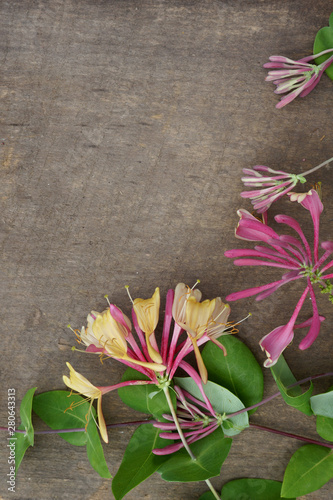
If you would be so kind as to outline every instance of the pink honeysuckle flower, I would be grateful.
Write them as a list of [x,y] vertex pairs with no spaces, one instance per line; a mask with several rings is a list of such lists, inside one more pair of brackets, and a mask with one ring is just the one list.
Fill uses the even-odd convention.
[[311,169],[300,174],[290,174],[281,170],[274,170],[266,166],[258,165],[251,168],[243,168],[244,175],[241,179],[246,187],[253,188],[249,191],[243,191],[240,195],[244,198],[249,198],[256,211],[264,215],[272,204],[286,194],[290,195],[292,201],[298,200],[300,204],[307,195],[306,193],[289,193],[299,182],[302,184],[306,182],[306,176],[327,165],[333,160],[331,157],[330,159]]
[[[317,192],[313,189],[302,199],[301,203],[310,213],[314,227],[314,249],[312,254],[310,246],[298,222],[290,216],[278,215],[274,219],[279,223],[284,223],[296,231],[298,238],[288,235],[279,235],[270,228],[256,219],[244,210],[239,212],[241,218],[236,233],[237,237],[251,241],[256,241],[264,243],[264,245],[257,245],[252,249],[237,249],[225,251],[225,256],[236,259],[233,264],[240,266],[265,266],[281,268],[287,271],[280,280],[231,294],[226,297],[227,301],[232,301],[251,296],[257,295],[256,300],[262,300],[288,282],[303,278],[307,280],[306,293],[310,293],[313,310],[313,314],[309,330],[299,347],[304,350],[311,345],[319,333],[320,321],[313,285],[317,283],[323,287],[327,286],[326,280],[332,276],[326,271],[333,266],[333,261],[326,262],[328,258],[333,252],[333,242],[323,242],[321,246],[324,252],[320,259],[318,255],[319,235],[319,220],[322,209],[322,205]],[[262,340],[263,348],[269,341],[269,349],[265,349],[273,360],[289,344],[293,334],[294,322],[277,328]],[[276,346],[272,348],[274,341]]]
[[319,65],[308,63],[327,53],[333,52],[333,47],[315,55],[306,57],[296,61],[282,56],[273,56],[269,57],[270,62],[263,65],[264,68],[271,69],[264,81],[272,81],[276,86],[275,94],[288,94],[281,98],[280,102],[276,106],[276,108],[281,108],[293,101],[297,96],[304,97],[312,91],[318,83],[323,73],[333,63],[333,55]]
[[257,165],[251,169],[245,168],[243,170],[244,175],[241,179],[246,187],[251,187],[257,189],[241,192],[241,196],[244,198],[250,198],[255,210],[259,213],[263,213],[266,212],[273,202],[277,200],[287,193],[296,186],[298,182],[305,183],[306,179],[302,175],[290,174],[283,171],[277,171],[265,166]]

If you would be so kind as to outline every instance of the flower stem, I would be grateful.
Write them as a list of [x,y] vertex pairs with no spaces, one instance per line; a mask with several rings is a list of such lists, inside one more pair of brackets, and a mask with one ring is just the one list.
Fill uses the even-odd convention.
[[213,495],[217,500],[221,500],[221,498],[216,491],[210,481],[211,480],[207,480],[205,481]]
[[[184,447],[192,460],[195,461],[196,459],[187,442],[186,441],[185,437],[181,428],[174,408],[172,402],[170,395],[169,388],[164,386],[163,390],[166,398],[176,427],[180,438],[184,446]],[[220,500],[220,497],[214,488],[209,479],[205,480],[205,481],[209,488],[212,493],[217,500]]]
[[312,444],[314,444],[326,447],[333,449],[333,444],[324,443],[319,441],[308,438],[294,434],[281,431],[267,427],[255,424],[254,424],[249,423],[250,427],[256,429],[263,430],[276,434],[284,436],[302,441]]
[[164,386],[163,390],[169,406],[172,416],[181,440],[185,448],[192,460],[196,460],[196,458],[189,447],[188,443],[187,443],[179,423],[170,395],[169,388]]
[[317,170],[333,161],[333,157],[328,160],[327,160],[319,165],[299,175],[305,176],[311,173],[312,173]]

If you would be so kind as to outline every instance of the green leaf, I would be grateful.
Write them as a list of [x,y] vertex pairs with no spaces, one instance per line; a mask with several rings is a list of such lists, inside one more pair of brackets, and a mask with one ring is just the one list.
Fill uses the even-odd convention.
[[112,482],[112,490],[116,500],[122,499],[128,492],[146,479],[158,469],[162,463],[169,459],[168,455],[163,456],[153,455],[152,450],[156,448],[162,448],[174,442],[159,437],[160,429],[154,428],[152,424],[145,424],[137,428],[129,442],[119,469]]
[[302,389],[298,386],[288,389],[287,387],[297,382],[286,362],[283,356],[281,355],[278,361],[271,369],[272,374],[284,400],[288,405],[297,409],[307,415],[312,415],[313,413],[310,404],[310,398],[313,391],[313,385],[310,381],[310,387],[306,392],[302,393]]
[[282,483],[278,481],[255,478],[244,478],[230,481],[223,486],[221,494],[221,500],[281,500],[281,489]]
[[288,498],[302,496],[314,491],[320,488],[333,477],[333,450],[322,446],[309,444],[299,448],[292,457],[286,469],[281,491],[283,498]]
[[232,442],[231,438],[224,438],[222,430],[219,427],[217,430],[203,439],[193,443],[190,447],[196,459],[195,461],[191,459],[186,450],[182,449],[172,455],[158,470],[164,480],[168,481],[185,482],[189,482],[205,480],[220,474],[221,467],[229,452]]
[[[156,385],[144,385],[140,386],[129,386],[118,389],[119,396],[124,403],[135,410],[145,413],[152,414],[156,420],[164,421],[162,414],[170,414],[169,406],[162,390],[159,390]],[[121,382],[132,380],[149,380],[149,378],[132,368],[128,368],[125,372],[122,378]],[[175,408],[176,406],[176,397],[173,391],[170,391],[170,395]]]
[[17,428],[20,430],[25,430],[25,433],[15,433],[9,440],[7,444],[11,447],[7,448],[10,450],[15,450],[15,455],[13,464],[9,463],[10,467],[15,467],[15,474],[16,474],[26,451],[28,447],[34,445],[34,431],[32,423],[32,402],[34,394],[36,387],[28,390],[21,401],[20,410],[21,425]]
[[[239,398],[244,404],[247,407],[254,405],[262,400],[264,387],[262,370],[251,351],[246,345],[234,336],[222,336],[218,341],[226,347],[227,356],[224,356],[223,351],[212,342],[207,343],[202,352],[203,359],[208,372],[208,376],[209,380],[225,387]],[[253,409],[248,413],[253,413],[257,409]]]
[[[229,414],[236,412],[244,408],[243,404],[233,393],[221,386],[209,381],[203,387],[204,391],[211,403],[216,413],[223,415],[224,413]],[[230,436],[236,435],[249,425],[248,416],[247,412],[243,412],[243,413],[222,422],[223,431],[225,435]],[[176,384],[194,396],[201,401],[205,401],[197,385],[191,377],[181,378],[177,377],[174,379]]]
[[[329,27],[324,27],[319,30],[315,38],[313,52],[314,50],[314,55],[319,53],[325,50],[333,48],[333,13],[331,13],[329,21]],[[332,52],[315,59],[316,64],[320,64],[326,60],[331,56],[332,56],[333,52]],[[326,73],[333,81],[333,63],[326,69]]]
[[[81,428],[86,428],[86,431],[63,433],[58,434],[61,438],[76,446],[82,446],[87,445],[87,452],[88,458],[93,468],[104,478],[110,478],[111,474],[108,471],[95,421],[96,417],[96,411],[85,398],[67,391],[50,391],[35,396],[33,400],[33,409],[38,416],[50,427],[55,430]],[[74,403],[74,409],[69,409],[71,403]],[[90,421],[86,427],[88,417]]]
[[108,469],[105,458],[99,434],[97,430],[95,422],[91,419],[88,425],[87,430],[87,447],[86,449],[88,458],[91,465],[98,474],[103,478],[110,478],[112,477]]
[[316,429],[318,434],[324,439],[328,441],[333,441],[333,418],[325,417],[321,416],[317,416],[316,423]]
[[[35,396],[33,400],[33,410],[48,426],[55,430],[77,428],[84,428],[87,423],[86,417],[89,412],[90,405],[85,399],[78,395],[72,394],[68,391],[50,391]],[[61,438],[76,446],[84,446],[87,442],[87,433],[83,430],[82,432],[64,433],[59,434]],[[75,406],[73,410],[69,409],[72,402]]]
[[315,415],[318,415],[326,417],[333,418],[333,390],[325,393],[319,394],[314,396],[310,398],[311,407]]
[[201,496],[200,496],[199,500],[215,500],[215,497],[210,491],[205,493]]

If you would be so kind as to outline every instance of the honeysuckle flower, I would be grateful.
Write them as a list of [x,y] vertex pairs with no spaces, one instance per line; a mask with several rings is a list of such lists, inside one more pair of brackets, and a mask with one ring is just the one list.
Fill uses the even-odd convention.
[[201,378],[205,384],[208,379],[207,370],[202,359],[200,351],[197,342],[203,335],[207,329],[209,324],[212,320],[212,316],[216,303],[215,299],[211,300],[206,300],[202,302],[198,302],[194,296],[188,298],[186,305],[185,319],[185,323],[178,323],[188,334],[189,339],[191,340]]
[[[304,184],[306,181],[306,176],[327,165],[333,160],[333,157],[319,165],[307,171],[300,174],[290,174],[281,170],[274,170],[266,166],[260,165],[254,166],[252,169],[248,168],[243,169],[244,176],[241,179],[246,187],[255,188],[249,191],[244,191],[240,193],[243,198],[249,198],[254,207],[257,212],[265,215],[271,204],[279,199],[287,193],[289,196],[291,190],[299,183]],[[304,193],[293,193],[291,200],[297,199],[301,202],[302,198],[307,195]]]
[[199,371],[203,383],[207,383],[208,377],[206,368],[203,362],[199,347],[203,343],[211,340],[215,343],[226,353],[224,346],[216,341],[221,335],[233,333],[230,329],[230,325],[227,321],[230,311],[230,307],[222,302],[220,297],[210,300],[199,302],[194,295],[187,297],[184,322],[177,321],[178,325],[188,333],[188,340],[183,345],[176,360],[171,373],[174,373],[175,368],[180,363],[181,359],[193,349],[194,351]]
[[[107,443],[108,439],[107,431],[104,417],[102,411],[102,400],[103,388],[97,387],[92,384],[83,376],[79,373],[75,371],[73,367],[67,362],[66,364],[70,371],[70,377],[63,376],[63,380],[66,385],[71,389],[77,392],[78,394],[86,396],[90,401],[90,409],[94,400],[97,399],[97,409],[98,423],[101,435],[103,440]],[[88,414],[87,416],[87,422],[88,420]]]
[[185,323],[186,306],[187,302],[190,297],[194,297],[198,303],[200,302],[202,294],[200,290],[196,288],[190,288],[183,283],[178,283],[175,289],[174,299],[172,309],[172,315],[176,323]]
[[155,363],[162,363],[162,358],[157,349],[156,348],[156,342],[154,334],[159,319],[160,297],[159,287],[157,287],[152,297],[148,299],[135,298],[133,302],[133,308],[136,315],[139,327],[145,333],[147,346],[149,355]]
[[[300,349],[306,349],[311,345],[319,333],[320,321],[313,285],[317,283],[322,286],[326,286],[326,280],[332,276],[326,271],[333,266],[333,261],[324,264],[333,252],[333,242],[328,241],[321,244],[324,254],[319,258],[318,254],[319,238],[319,219],[323,208],[317,192],[313,189],[302,198],[301,203],[310,213],[314,228],[314,234],[313,255],[309,244],[300,226],[296,220],[288,216],[278,214],[275,218],[276,222],[286,224],[297,232],[297,238],[289,235],[279,235],[272,229],[256,219],[244,210],[239,213],[241,218],[235,235],[249,241],[259,241],[266,245],[256,245],[253,249],[238,249],[225,251],[225,256],[236,259],[233,264],[240,266],[265,266],[281,268],[287,271],[281,279],[270,283],[231,294],[226,297],[227,301],[232,301],[251,296],[257,295],[256,300],[261,300],[270,295],[280,287],[289,282],[303,278],[307,280],[306,292],[304,297],[310,293],[313,313],[309,330],[300,344]],[[283,348],[290,343],[294,323],[289,322],[286,326],[277,328],[261,341],[262,345],[270,355],[271,360],[276,360],[277,353],[282,352]],[[264,347],[268,344],[269,348]],[[275,341],[276,345],[272,347]]]
[[263,65],[264,68],[271,69],[264,81],[272,81],[276,86],[275,94],[288,94],[281,98],[280,102],[276,106],[276,108],[281,108],[293,101],[297,96],[304,97],[312,91],[318,83],[323,73],[333,63],[333,55],[319,65],[308,63],[325,54],[333,52],[333,48],[315,55],[306,57],[295,61],[286,57],[280,56],[269,56],[270,62]]
[[298,182],[305,183],[306,179],[302,175],[290,174],[281,170],[274,170],[268,167],[260,165],[256,165],[252,169],[246,168],[242,169],[245,175],[241,179],[246,187],[251,187],[257,189],[241,192],[241,197],[251,199],[251,202],[258,213],[262,213],[266,212],[273,202],[276,201],[287,193],[296,186]]
[[[111,304],[108,309],[100,313],[94,311],[88,315],[87,320],[88,325],[86,329],[82,328],[80,335],[80,340],[87,346],[87,352],[92,352],[101,353],[119,360],[151,370],[159,372],[164,371],[166,367],[160,363],[153,363],[146,360],[142,355],[131,333],[131,323],[128,317],[118,308]],[[134,349],[134,352],[128,349],[128,341]]]

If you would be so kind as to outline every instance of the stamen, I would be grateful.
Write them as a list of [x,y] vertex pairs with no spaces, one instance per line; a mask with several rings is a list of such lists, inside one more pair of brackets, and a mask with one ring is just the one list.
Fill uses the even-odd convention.
[[196,285],[200,284],[201,280],[199,279],[197,279],[196,283],[192,286],[191,290],[193,290],[196,286]]
[[133,305],[134,303],[134,302],[130,294],[129,290],[129,286],[127,285],[126,284],[125,288],[129,297],[129,298],[132,303]]
[[108,294],[104,295],[104,297],[107,301],[109,306],[111,305],[109,299],[108,300],[108,295],[106,295]]
[[252,313],[250,312],[249,311],[248,315],[239,321],[233,324],[236,325],[237,325],[248,319],[248,318],[252,316]]

